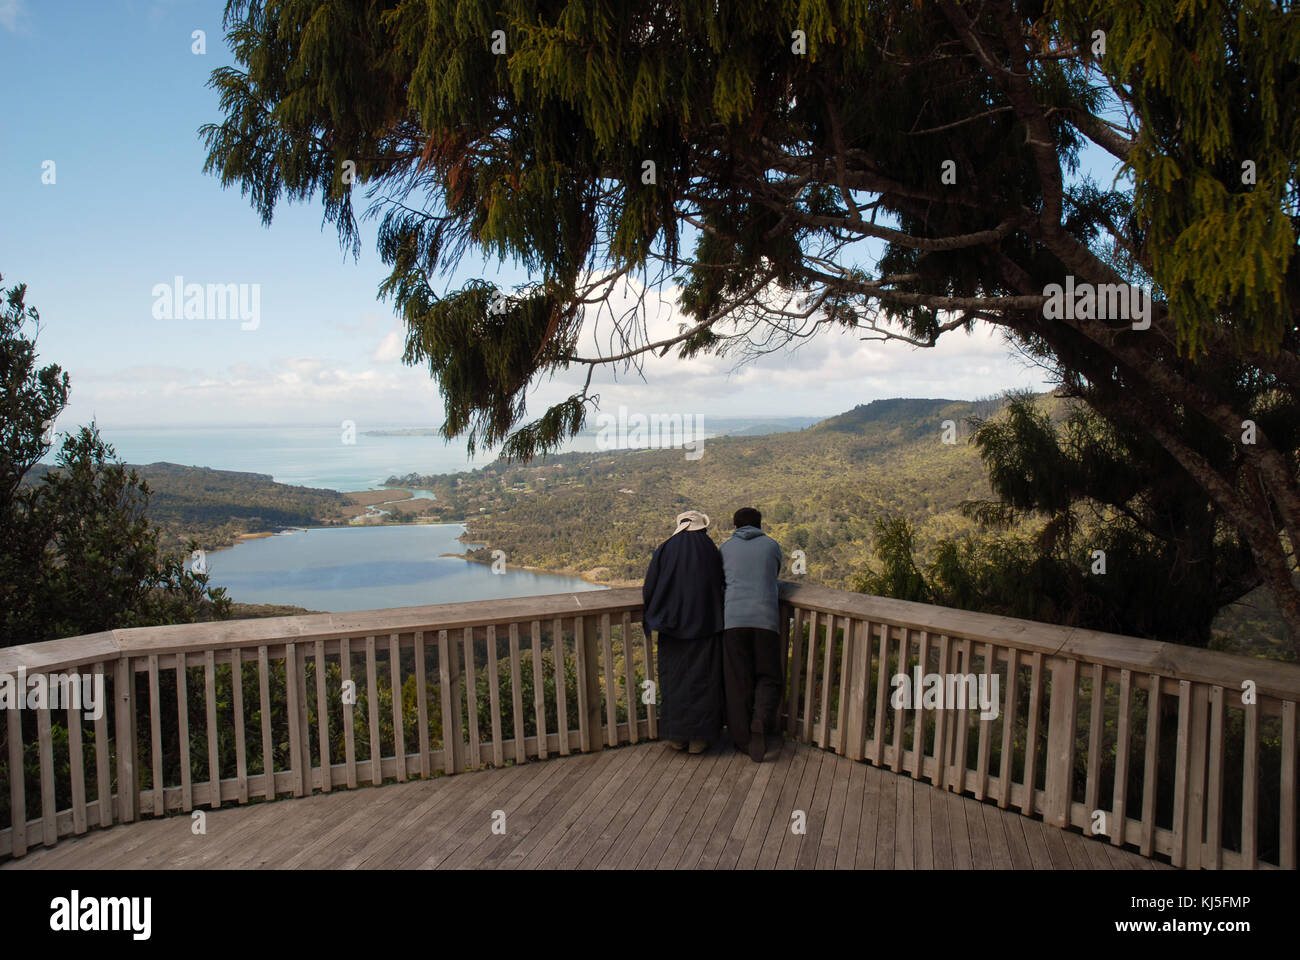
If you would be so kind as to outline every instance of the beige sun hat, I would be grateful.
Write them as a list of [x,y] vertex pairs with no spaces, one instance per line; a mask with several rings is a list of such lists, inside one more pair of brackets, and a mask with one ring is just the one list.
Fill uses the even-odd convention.
[[673,533],[679,533],[685,531],[695,531],[708,529],[711,521],[708,515],[698,511],[692,510],[681,513],[677,517],[677,528]]

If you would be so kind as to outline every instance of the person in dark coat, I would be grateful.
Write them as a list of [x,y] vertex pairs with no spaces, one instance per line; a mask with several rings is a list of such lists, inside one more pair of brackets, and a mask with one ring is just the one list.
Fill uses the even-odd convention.
[[722,633],[723,623],[723,573],[720,553],[707,532],[710,521],[707,515],[692,510],[677,516],[677,529],[653,554],[643,585],[643,628],[658,631],[658,733],[673,749],[699,754],[720,737],[723,719]]

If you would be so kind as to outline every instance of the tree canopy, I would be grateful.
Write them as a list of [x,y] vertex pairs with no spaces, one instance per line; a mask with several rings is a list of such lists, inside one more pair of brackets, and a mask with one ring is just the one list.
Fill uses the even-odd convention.
[[[635,364],[650,351],[759,353],[827,327],[922,345],[985,320],[1122,432],[1151,437],[1165,459],[1197,484],[1246,546],[1300,645],[1300,601],[1293,544],[1300,529],[1300,485],[1297,481],[1300,271],[1294,249],[1300,226],[1300,23],[1290,3],[1232,0],[914,2],[910,0],[786,0],[772,3],[389,0],[356,6],[317,0],[231,0],[225,21],[238,66],[213,72],[224,119],[205,128],[208,170],[242,189],[268,224],[279,201],[323,199],[324,214],[354,251],[359,242],[352,186],[366,186],[389,274],[381,289],[407,323],[406,363],[428,365],[446,404],[445,434],[528,458],[578,431],[592,402],[590,372],[606,364]],[[513,292],[476,279],[453,291],[433,285],[468,252],[520,263],[533,282]],[[572,367],[588,370],[587,387],[530,421],[525,399],[538,378]],[[646,300],[672,287],[686,321],[676,335],[652,343],[646,325]],[[1151,288],[1150,315],[1139,325],[1114,309],[1125,284]],[[1079,175],[1083,149],[1103,151],[1122,167],[1112,184]],[[1064,313],[1049,308],[1053,284],[1113,295],[1081,298]],[[611,349],[587,356],[578,347],[582,324],[596,325]],[[614,295],[629,280],[641,296],[625,310]]]

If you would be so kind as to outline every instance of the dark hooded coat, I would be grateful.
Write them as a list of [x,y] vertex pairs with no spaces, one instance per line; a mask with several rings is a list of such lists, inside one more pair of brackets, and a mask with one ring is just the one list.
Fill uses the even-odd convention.
[[719,551],[705,530],[675,533],[655,551],[645,577],[643,593],[645,629],[659,632],[658,655],[659,681],[658,698],[659,734],[662,739],[715,741],[720,737],[724,711],[723,696],[721,632],[723,628],[723,571]]

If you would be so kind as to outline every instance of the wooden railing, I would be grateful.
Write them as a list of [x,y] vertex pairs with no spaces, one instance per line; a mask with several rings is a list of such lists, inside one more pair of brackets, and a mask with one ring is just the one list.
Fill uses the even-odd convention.
[[[806,586],[783,590],[793,620],[786,729],[801,740],[984,800],[1137,849],[1142,855],[1165,854],[1175,866],[1215,868],[1297,867],[1296,705],[1300,698],[1300,667],[1132,638]],[[978,708],[935,710],[916,705],[895,707],[893,679],[918,667],[923,673],[999,676],[998,718],[980,717]]]
[[[110,705],[95,719],[67,704],[5,711],[6,750],[0,751],[1,858],[92,828],[233,803],[240,804],[590,751],[656,737],[654,645],[639,627],[640,589],[628,589],[351,613],[120,630],[0,650],[0,673],[45,679],[53,690],[71,673],[101,678]],[[793,584],[782,584],[783,622],[790,655],[783,723],[794,738],[1009,808],[1189,867],[1296,866],[1296,704],[1300,699],[1300,667],[1115,636]],[[997,718],[979,716],[979,708],[939,709],[894,700],[894,678],[922,673],[998,676]],[[1243,703],[1243,681],[1255,692]]]

